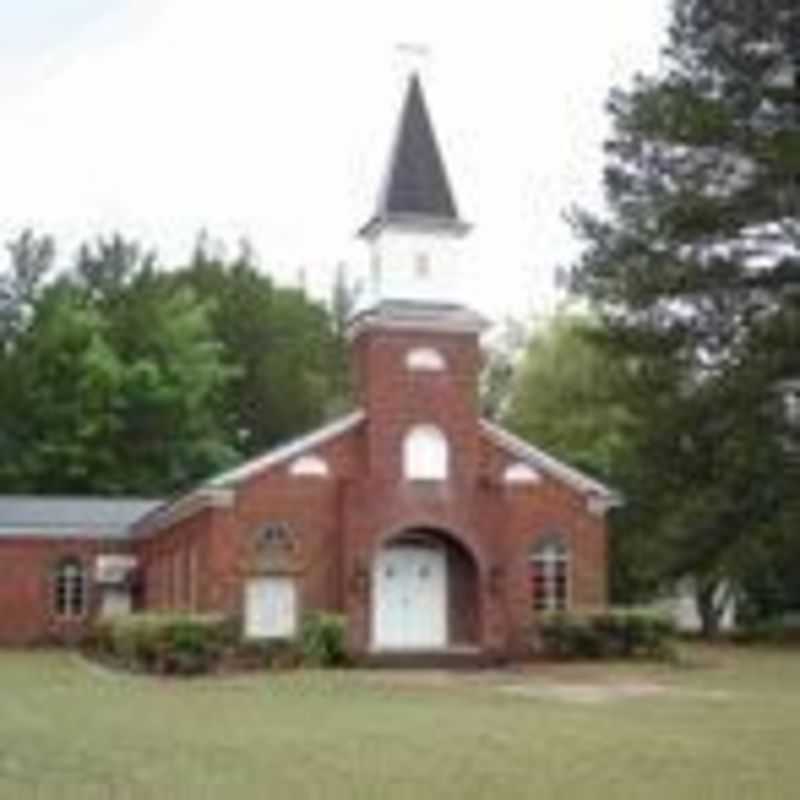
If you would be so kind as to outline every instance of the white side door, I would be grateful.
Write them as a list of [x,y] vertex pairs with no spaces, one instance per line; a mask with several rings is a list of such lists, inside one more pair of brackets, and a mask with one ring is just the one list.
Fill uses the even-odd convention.
[[279,576],[252,578],[247,583],[245,593],[245,634],[247,638],[293,638],[297,631],[297,605],[295,581],[291,577]]

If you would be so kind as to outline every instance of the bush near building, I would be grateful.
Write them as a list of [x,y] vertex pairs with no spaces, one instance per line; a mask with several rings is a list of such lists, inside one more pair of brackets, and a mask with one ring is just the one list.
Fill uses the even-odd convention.
[[349,661],[346,646],[345,619],[339,615],[314,611],[304,615],[300,638],[296,640],[242,640],[240,621],[222,615],[201,614],[148,613],[113,617],[97,623],[86,646],[90,653],[123,669],[162,675],[191,675],[204,674],[222,669],[288,669],[304,666],[323,668],[345,666]]
[[165,675],[191,675],[209,673],[220,665],[225,655],[235,644],[238,638],[236,626],[231,619],[222,615],[148,613],[113,617],[97,623],[89,648],[102,657],[123,668]]
[[667,614],[650,610],[628,609],[610,609],[599,611],[575,612],[556,612],[545,615],[539,624],[535,635],[534,646],[538,653],[547,657],[565,659],[634,658],[638,657],[663,658],[670,655],[676,632],[674,624]]

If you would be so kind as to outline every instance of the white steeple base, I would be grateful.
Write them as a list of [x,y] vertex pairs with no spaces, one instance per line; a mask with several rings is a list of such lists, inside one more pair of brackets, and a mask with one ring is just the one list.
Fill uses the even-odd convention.
[[401,301],[442,304],[458,302],[460,282],[459,267],[460,235],[439,230],[416,230],[388,227],[371,241],[371,300],[373,305],[383,301]]

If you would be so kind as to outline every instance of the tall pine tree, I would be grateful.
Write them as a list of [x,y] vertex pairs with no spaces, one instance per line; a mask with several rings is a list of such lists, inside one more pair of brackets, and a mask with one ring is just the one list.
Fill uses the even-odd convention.
[[632,402],[647,424],[638,446],[640,470],[628,493],[634,509],[628,518],[642,542],[656,538],[666,545],[663,577],[692,576],[706,630],[713,633],[720,608],[714,601],[723,583],[747,583],[756,564],[762,570],[780,559],[783,544],[795,537],[796,431],[785,413],[786,388],[800,373],[800,163],[800,13],[795,0],[674,0],[672,24],[660,74],[637,77],[631,90],[613,90],[608,104],[613,124],[604,179],[609,212],[604,217],[576,211],[573,221],[588,245],[573,273],[575,289],[592,300],[614,345],[636,366],[639,381]]

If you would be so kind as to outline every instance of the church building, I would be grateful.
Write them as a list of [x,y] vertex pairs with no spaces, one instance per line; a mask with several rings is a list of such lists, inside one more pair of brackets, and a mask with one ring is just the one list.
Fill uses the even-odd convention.
[[480,416],[478,391],[484,318],[450,296],[462,244],[470,229],[460,215],[430,119],[419,76],[410,76],[384,183],[373,214],[359,232],[371,254],[371,298],[351,322],[350,335],[356,406],[346,416],[218,475],[174,500],[0,497],[0,644],[18,644],[76,639],[103,614],[177,610],[229,613],[241,619],[243,635],[254,639],[293,638],[305,610],[324,610],[345,615],[349,648],[360,660],[450,654],[500,660],[524,655],[539,614],[554,609],[601,607],[607,602],[607,511],[616,502],[613,490]]

